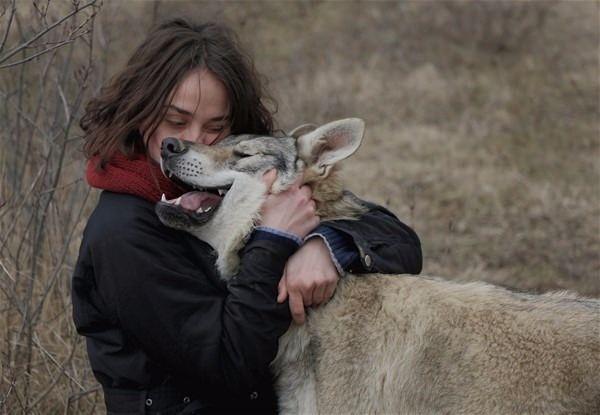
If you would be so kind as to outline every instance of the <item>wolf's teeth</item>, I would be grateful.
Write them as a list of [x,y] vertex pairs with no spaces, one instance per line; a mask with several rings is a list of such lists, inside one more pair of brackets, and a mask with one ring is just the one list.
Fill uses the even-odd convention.
[[226,194],[227,192],[226,190],[222,189],[218,189],[218,192],[220,196],[222,196]]
[[197,213],[204,213],[204,211],[202,207],[201,207],[197,209],[196,212]]
[[161,202],[167,202],[167,200],[165,194],[163,193],[161,197]]
[[168,177],[171,178],[173,174],[170,170],[168,173]]
[[208,212],[213,208],[210,206],[208,207],[204,210],[204,212]]
[[181,201],[181,196],[179,197],[172,202],[173,203],[175,204],[173,205],[179,206]]

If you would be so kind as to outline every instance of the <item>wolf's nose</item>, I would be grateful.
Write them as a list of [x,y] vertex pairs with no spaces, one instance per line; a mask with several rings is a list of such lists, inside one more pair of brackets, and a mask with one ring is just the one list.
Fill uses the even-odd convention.
[[180,140],[176,138],[171,137],[167,137],[162,141],[161,146],[161,156],[164,158],[183,153],[187,150],[187,146]]

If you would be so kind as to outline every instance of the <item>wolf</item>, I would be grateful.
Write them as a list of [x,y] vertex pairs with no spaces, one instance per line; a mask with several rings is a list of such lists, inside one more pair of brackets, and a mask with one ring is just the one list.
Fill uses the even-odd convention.
[[[289,414],[600,414],[600,300],[559,292],[536,295],[515,292],[480,282],[458,283],[427,276],[374,275],[348,276],[341,279],[334,296],[326,305],[311,310],[304,326],[293,325],[281,339],[277,356],[272,363],[281,412]],[[162,160],[161,167],[166,175],[197,190],[174,200],[163,200],[156,205],[156,212],[163,224],[187,231],[209,243],[218,254],[217,267],[226,281],[235,273],[239,263],[237,254],[260,217],[260,207],[268,191],[277,192],[284,190],[299,176],[312,187],[318,215],[324,220],[357,219],[366,209],[362,201],[344,190],[338,175],[338,163],[353,154],[361,144],[364,132],[363,120],[350,118],[319,126],[305,125],[282,137],[259,135],[231,135],[212,147],[169,138],[165,142],[170,154]],[[279,174],[271,189],[267,189],[261,180],[263,173],[274,167]]]

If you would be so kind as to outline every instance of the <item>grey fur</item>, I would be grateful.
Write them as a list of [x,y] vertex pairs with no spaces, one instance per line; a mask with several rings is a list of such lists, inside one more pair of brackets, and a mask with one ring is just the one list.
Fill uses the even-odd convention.
[[[461,284],[428,277],[368,275],[358,277],[348,276],[341,280],[334,298],[325,306],[310,311],[306,325],[292,327],[280,340],[279,354],[271,365],[276,376],[281,413],[289,414],[600,414],[600,301],[565,293],[539,295],[521,294],[482,283]],[[294,139],[250,136],[229,137],[215,148],[193,145],[186,163],[193,165],[194,174],[179,172],[188,183],[198,186],[232,181],[233,185],[216,214],[204,225],[186,229],[214,246],[219,255],[218,265],[224,278],[230,278],[237,266],[237,251],[257,219],[265,188],[260,186],[261,173],[274,166],[280,175],[273,190],[281,191],[300,174],[312,184],[323,218],[355,217],[365,210],[337,184],[333,164],[352,153],[360,143],[363,128],[360,120],[341,120],[315,129],[311,127],[299,130],[298,151]],[[349,147],[335,149],[326,154],[328,145],[340,145],[339,132],[351,135],[343,138]],[[247,153],[248,159],[241,164],[233,149]],[[334,141],[326,142],[332,134],[339,134]],[[182,168],[183,164],[175,163],[172,168]]]

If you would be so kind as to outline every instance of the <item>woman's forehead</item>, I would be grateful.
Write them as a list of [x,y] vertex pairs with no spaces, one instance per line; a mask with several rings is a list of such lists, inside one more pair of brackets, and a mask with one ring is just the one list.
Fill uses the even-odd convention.
[[189,72],[174,90],[173,97],[170,103],[170,107],[174,107],[179,112],[200,116],[206,119],[214,119],[227,117],[229,113],[229,104],[227,92],[224,84],[211,72],[205,69],[197,69]]

